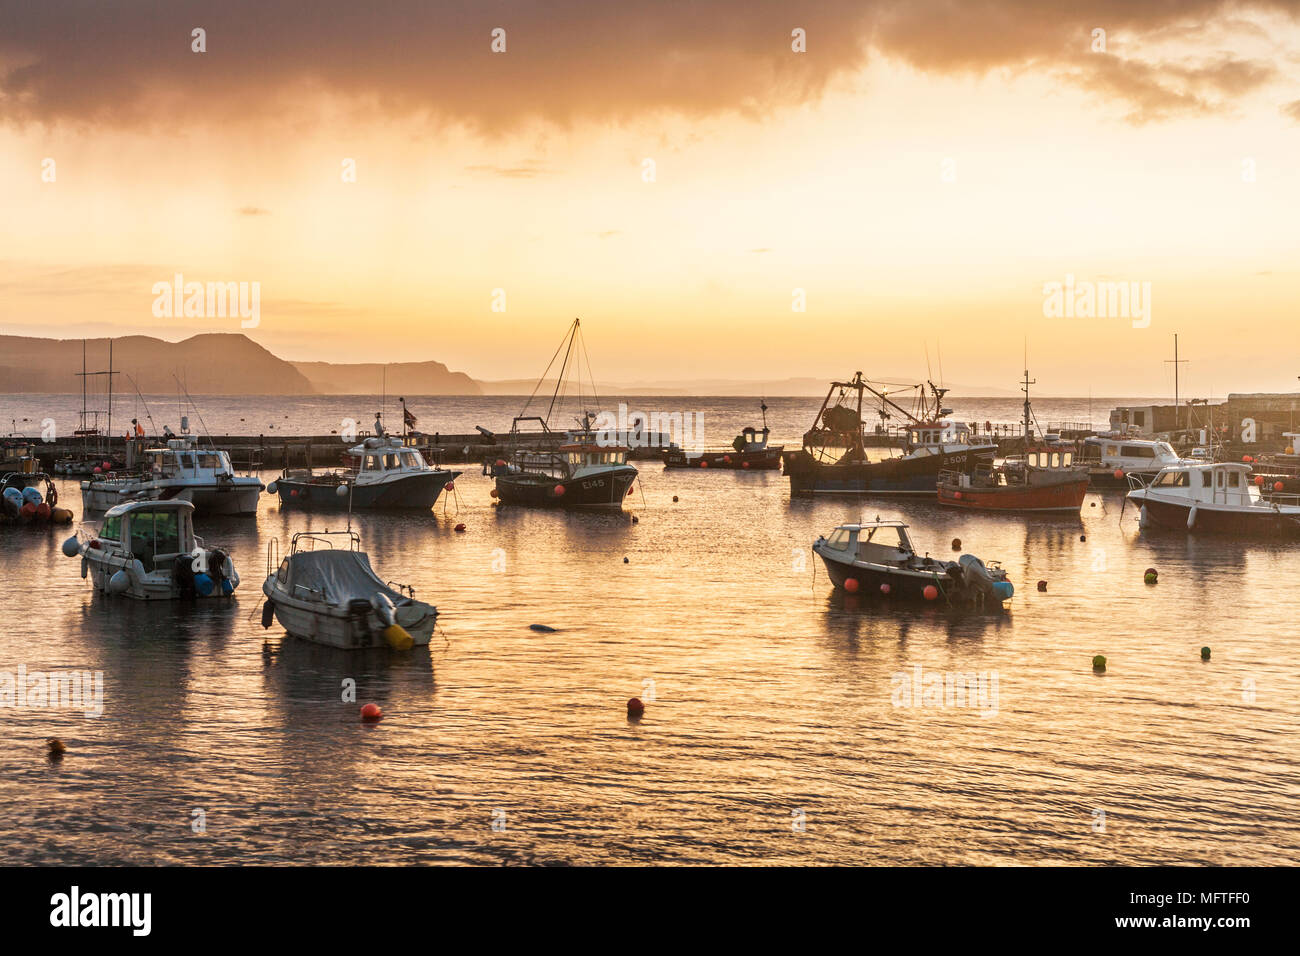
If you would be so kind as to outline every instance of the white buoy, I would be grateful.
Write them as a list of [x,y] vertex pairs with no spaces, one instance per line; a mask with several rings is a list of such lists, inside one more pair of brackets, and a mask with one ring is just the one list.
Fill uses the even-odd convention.
[[70,557],[76,557],[80,552],[80,543],[78,538],[75,534],[62,543],[62,551],[65,556]]
[[349,492],[349,487],[346,485],[339,485],[335,492],[338,497],[346,497]]
[[1189,511],[1187,522],[1187,528],[1190,532],[1193,528],[1197,517],[1198,509],[1197,505],[1193,504]]

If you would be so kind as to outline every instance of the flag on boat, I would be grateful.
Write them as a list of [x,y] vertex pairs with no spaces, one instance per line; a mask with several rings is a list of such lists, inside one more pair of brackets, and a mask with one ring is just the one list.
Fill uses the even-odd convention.
[[417,417],[407,408],[403,405],[403,413],[405,426],[408,428],[414,428],[417,423]]

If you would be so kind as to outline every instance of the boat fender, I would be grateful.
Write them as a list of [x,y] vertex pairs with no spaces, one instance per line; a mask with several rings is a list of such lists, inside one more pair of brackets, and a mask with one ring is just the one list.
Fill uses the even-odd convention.
[[210,575],[206,573],[197,573],[194,577],[194,589],[199,596],[206,597],[211,595],[217,584]]
[[403,651],[410,650],[414,645],[413,637],[403,628],[395,623],[384,627],[383,635],[388,644],[395,650]]
[[278,493],[278,485],[276,481],[271,481],[266,487],[267,493],[274,495]]
[[385,625],[391,627],[396,625],[395,607],[390,599],[382,593],[377,593],[372,598],[370,603],[380,621]]
[[269,629],[272,625],[274,617],[274,609],[271,602],[268,600],[264,602],[262,610],[262,618],[261,622],[264,629]]
[[64,555],[68,557],[74,557],[80,554],[80,542],[77,536],[73,535],[63,542],[61,548]]
[[88,574],[88,562],[87,558],[83,555],[81,563],[81,575],[82,579],[86,578]]
[[1193,529],[1195,524],[1198,512],[1198,506],[1194,503],[1189,510],[1187,522],[1187,528],[1189,531]]
[[131,582],[128,573],[125,569],[120,569],[112,574],[107,583],[106,589],[109,593],[116,594],[120,594],[126,592],[130,587]]
[[987,593],[992,593],[994,589],[994,582],[992,576],[981,560],[974,555],[964,554],[959,557],[958,564],[961,568],[963,581],[967,584]]

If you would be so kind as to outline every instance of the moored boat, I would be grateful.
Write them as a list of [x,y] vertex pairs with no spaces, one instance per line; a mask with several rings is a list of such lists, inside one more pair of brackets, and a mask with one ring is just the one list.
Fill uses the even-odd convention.
[[766,422],[767,407],[764,402],[761,406],[763,421],[761,429],[750,426],[745,428],[734,438],[730,449],[688,450],[674,445],[663,451],[663,462],[666,468],[707,468],[738,470],[779,470],[784,446],[769,446],[770,429]]
[[1087,468],[1092,487],[1125,489],[1129,487],[1128,475],[1148,481],[1156,476],[1163,468],[1187,461],[1179,456],[1168,441],[1131,438],[1115,435],[1099,435],[1085,438],[1075,462]]
[[275,620],[293,637],[345,650],[388,646],[401,650],[429,644],[437,620],[438,608],[415,599],[412,588],[382,581],[372,569],[368,555],[361,551],[358,533],[349,530],[341,532],[303,532],[293,535],[290,553],[277,563],[274,544],[268,548],[268,573],[262,589],[266,597],[261,623],[268,629]]
[[312,469],[285,470],[281,476],[269,484],[267,491],[278,495],[282,505],[313,510],[348,508],[367,510],[430,510],[442,492],[461,473],[428,465],[417,448],[408,446],[397,436],[372,436],[348,450],[347,454],[354,467],[315,473]]
[[120,475],[116,473],[94,476],[81,483],[83,509],[89,512],[105,511],[126,500],[178,500],[191,502],[200,514],[229,515],[247,515],[256,513],[259,496],[264,487],[257,475],[237,475],[227,452],[214,448],[200,448],[193,434],[167,440],[166,445],[145,450],[146,470],[139,475]]
[[916,600],[958,606],[999,606],[1014,595],[1014,589],[1005,572],[996,562],[985,563],[973,555],[963,555],[956,561],[944,561],[916,554],[904,522],[877,518],[873,521],[841,525],[828,537],[820,537],[813,543],[813,551],[821,557],[834,586],[848,592],[899,600]]
[[1046,435],[1041,443],[1033,443],[1034,422],[1029,395],[1030,379],[1026,370],[1022,389],[1025,394],[1023,423],[1026,447],[1022,456],[999,464],[987,463],[968,473],[945,471],[940,474],[937,486],[938,504],[970,510],[1008,512],[1079,512],[1091,482],[1087,468],[1074,465],[1072,449],[1059,443],[1048,443]]
[[[996,443],[974,443],[968,424],[948,418],[952,411],[942,406],[946,390],[929,383],[928,394],[923,386],[905,386],[918,391],[915,411],[907,411],[857,373],[849,382],[834,382],[799,450],[783,452],[783,467],[790,481],[791,496],[826,494],[878,494],[933,495],[940,472],[970,473],[982,464],[991,463],[997,451]],[[902,455],[871,461],[866,452],[865,424],[862,417],[864,392],[875,397],[882,423],[877,432],[884,432],[884,422],[895,415],[902,415],[907,423]],[[840,394],[834,404],[831,400],[838,388]]]
[[65,556],[82,558],[82,577],[90,576],[93,586],[110,594],[142,600],[160,600],[226,597],[232,595],[241,580],[228,553],[206,546],[193,532],[192,518],[195,507],[188,500],[136,501],[118,505],[106,512],[97,533],[81,532],[62,543]]
[[1226,535],[1242,538],[1300,538],[1300,498],[1276,495],[1266,499],[1251,479],[1251,467],[1248,463],[1224,462],[1206,464],[1184,463],[1163,468],[1148,484],[1135,476],[1126,499],[1141,507],[1140,519],[1143,526]]
[[[639,472],[627,462],[629,448],[618,443],[615,432],[594,429],[591,411],[583,407],[582,382],[577,369],[579,354],[585,354],[585,347],[580,344],[580,321],[576,318],[534,391],[534,396],[562,350],[564,357],[546,416],[526,415],[532,396],[512,422],[509,457],[484,462],[483,471],[496,480],[491,493],[501,504],[551,508],[621,508],[625,498],[630,494]],[[561,435],[550,428],[550,418],[567,392],[567,379],[571,371],[576,381],[579,410],[578,427]],[[541,450],[525,448],[520,423],[535,422],[541,427]],[[593,381],[591,399],[597,402]]]

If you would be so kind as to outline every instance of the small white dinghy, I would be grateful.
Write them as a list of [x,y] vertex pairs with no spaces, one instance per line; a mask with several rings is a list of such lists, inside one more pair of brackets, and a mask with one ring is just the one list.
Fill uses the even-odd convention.
[[141,600],[163,600],[229,597],[241,582],[229,555],[218,549],[207,549],[192,531],[193,504],[183,500],[162,501],[135,501],[118,505],[107,511],[96,535],[83,531],[66,540],[61,547],[66,557],[82,557],[82,578],[89,576],[95,587],[105,592]]
[[[359,534],[350,530],[334,532],[301,532],[293,535],[290,554],[275,566],[276,548],[274,540],[268,548],[268,575],[262,588],[267,600],[263,607],[262,625],[268,629],[276,619],[290,635],[332,647],[350,649],[389,646],[400,651],[429,644],[439,614],[435,606],[416,600],[410,586],[383,582],[372,569],[368,556],[360,550]],[[334,547],[337,540],[347,547]]]

